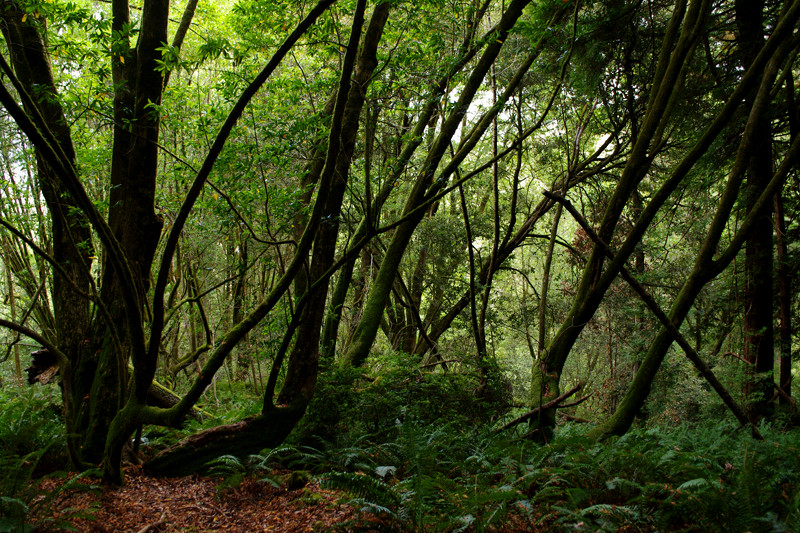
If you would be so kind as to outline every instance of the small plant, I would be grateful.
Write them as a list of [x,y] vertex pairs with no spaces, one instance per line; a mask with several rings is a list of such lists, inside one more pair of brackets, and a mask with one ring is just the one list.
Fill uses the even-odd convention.
[[[0,533],[34,531],[37,527],[45,525],[64,530],[73,530],[72,521],[79,519],[89,519],[94,518],[90,510],[70,509],[62,510],[58,518],[53,518],[53,506],[61,496],[71,491],[95,491],[99,487],[85,483],[85,479],[91,476],[101,476],[99,469],[89,470],[73,476],[63,471],[57,471],[48,475],[45,479],[55,479],[60,480],[51,488],[42,488],[42,480],[36,480],[34,474],[41,459],[47,455],[50,445],[45,447],[17,458],[4,456],[0,465],[0,486],[4,495],[0,500]],[[32,522],[36,519],[36,528]]]
[[[91,518],[91,512],[70,509],[63,511],[58,519],[52,518],[52,507],[60,496],[72,490],[95,490],[92,485],[85,483],[86,478],[93,475],[99,475],[99,471],[91,470],[72,477],[63,470],[67,462],[63,431],[60,416],[60,407],[54,405],[57,390],[35,388],[17,388],[10,395],[6,390],[1,393],[2,409],[0,413],[0,492],[0,533],[33,531],[35,527],[32,522],[35,517],[38,521],[37,526],[45,525],[60,529],[73,529],[70,522],[79,518]],[[46,479],[58,479],[53,488],[44,489],[40,478],[44,474]]]

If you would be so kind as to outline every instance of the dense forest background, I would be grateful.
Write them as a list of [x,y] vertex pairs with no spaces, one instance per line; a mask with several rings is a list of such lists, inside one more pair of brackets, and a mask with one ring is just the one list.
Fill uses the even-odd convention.
[[[463,528],[489,526],[488,508],[524,514],[556,493],[544,522],[675,527],[690,515],[676,495],[679,511],[648,516],[635,506],[679,487],[723,515],[750,519],[743,528],[799,526],[798,449],[792,375],[797,373],[800,246],[800,106],[800,0],[592,0],[254,1],[1,0],[0,149],[0,339],[6,482],[30,454],[54,456],[54,468],[97,469],[106,482],[123,483],[123,461],[144,459],[144,470],[161,476],[194,473],[222,463],[249,471],[247,457],[325,458],[330,483],[373,498],[407,528],[457,528],[426,520],[437,499],[423,500],[423,478],[450,495],[444,479],[482,479],[497,491],[461,515]],[[724,493],[723,481],[769,487],[759,504]],[[654,462],[639,469],[654,478],[626,477],[620,453]],[[361,449],[358,467],[308,452]],[[391,443],[408,454],[394,464],[374,450]],[[445,475],[443,457],[479,470]],[[710,471],[693,471],[687,464],[705,453]],[[565,457],[592,479],[571,480]],[[760,460],[779,478],[758,481]],[[372,471],[372,485],[350,473],[359,469]],[[480,471],[515,460],[510,471]]]

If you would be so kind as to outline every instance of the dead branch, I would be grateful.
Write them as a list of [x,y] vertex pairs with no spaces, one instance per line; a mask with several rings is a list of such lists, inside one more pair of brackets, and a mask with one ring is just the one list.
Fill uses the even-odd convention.
[[578,385],[554,399],[526,413],[506,424],[496,431],[499,432],[510,428],[535,416],[542,410],[553,408],[560,408],[559,404],[579,391],[583,387],[583,383]]
[[162,514],[159,520],[150,524],[146,525],[136,533],[149,533],[155,530],[166,523],[166,513],[162,513]]
[[433,367],[439,365],[450,363],[458,363],[463,362],[459,359],[452,359],[448,360],[442,360],[431,363],[423,364],[425,365],[420,365],[419,369],[421,369]]
[[776,391],[775,395],[771,398],[770,403],[775,401],[779,395],[780,396],[787,400],[789,404],[794,412],[798,412],[797,401],[788,395],[783,388],[783,387],[773,382],[773,386],[775,387]]

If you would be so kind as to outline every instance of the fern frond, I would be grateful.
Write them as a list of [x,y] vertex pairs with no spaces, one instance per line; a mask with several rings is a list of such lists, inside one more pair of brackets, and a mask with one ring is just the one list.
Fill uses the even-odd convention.
[[321,486],[345,491],[354,496],[377,506],[389,508],[395,508],[400,504],[401,500],[397,493],[387,484],[379,480],[369,476],[348,472],[340,472],[334,471],[326,474],[321,480]]
[[212,461],[209,465],[209,471],[212,475],[225,476],[246,471],[245,463],[238,457],[233,455],[223,455]]

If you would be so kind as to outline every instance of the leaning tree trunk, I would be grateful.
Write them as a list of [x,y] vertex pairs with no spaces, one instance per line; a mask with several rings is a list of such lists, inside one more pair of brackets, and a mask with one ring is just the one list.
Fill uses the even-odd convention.
[[[770,179],[754,202],[744,221],[728,246],[721,252],[717,248],[739,195],[739,189],[753,151],[758,149],[758,134],[761,119],[767,112],[772,84],[779,70],[779,61],[773,60],[767,68],[758,94],[750,113],[750,118],[742,136],[736,160],[713,220],[708,230],[700,252],[695,259],[693,269],[675,300],[668,315],[669,320],[677,330],[684,320],[701,289],[731,263],[747,239],[758,225],[763,212],[769,210],[775,194],[800,156],[800,140],[795,138],[781,165]],[[623,400],[612,417],[592,430],[591,435],[596,438],[623,434],[629,429],[635,414],[642,406],[648,395],[654,378],[673,340],[673,335],[663,326],[650,346]],[[783,54],[789,51],[784,47]],[[795,3],[800,9],[800,2]]]
[[299,329],[294,349],[290,357],[284,388],[278,398],[279,404],[288,404],[294,402],[298,393],[302,395],[307,406],[313,393],[318,368],[320,336],[327,309],[326,304],[329,282],[328,270],[333,266],[339,227],[338,222],[347,185],[359,127],[359,122],[367,88],[377,64],[377,49],[389,14],[390,4],[386,2],[376,5],[364,39],[363,48],[347,95],[342,126],[341,144],[333,151],[330,145],[327,166],[333,166],[333,179],[326,200],[324,223],[320,228],[315,239],[310,275],[311,284],[307,297],[309,302],[305,307],[308,314]]
[[[315,390],[318,370],[320,333],[325,313],[328,284],[334,259],[338,234],[338,220],[347,184],[366,88],[377,65],[377,50],[390,9],[388,1],[376,6],[365,36],[360,56],[351,79],[360,37],[366,0],[361,0],[358,5],[341,77],[337,101],[334,109],[325,167],[322,173],[314,212],[309,221],[325,220],[314,233],[313,252],[308,280],[308,291],[300,300],[304,303],[297,312],[304,313],[289,360],[285,381],[278,398],[278,406],[274,405],[273,394],[282,355],[278,356],[268,383],[261,415],[240,422],[200,433],[160,453],[147,463],[146,468],[155,473],[174,475],[195,472],[209,460],[224,454],[244,455],[256,453],[264,448],[277,446],[284,440],[303,416]],[[295,263],[301,263],[296,256]]]
[[[602,219],[597,233],[603,242],[610,242],[625,207],[652,164],[651,145],[665,127],[678,94],[683,71],[705,26],[705,21],[712,4],[705,0],[692,0],[687,7],[685,2],[677,1],[659,52],[659,59],[645,114],[635,143]],[[611,284],[630,255],[655,213],[651,212],[648,220],[643,220],[638,233],[632,232],[618,252],[616,260],[604,268],[604,252],[600,246],[594,245],[586,264],[571,308],[547,349],[545,357],[532,369],[532,406],[537,407],[558,396],[561,373],[572,348],[585,325],[590,321]],[[543,439],[551,439],[555,421],[555,408],[541,410],[538,418],[532,421],[531,435]],[[662,188],[667,194],[676,187],[682,177],[674,176]],[[655,201],[649,206],[657,209]],[[685,176],[686,169],[681,172]]]

